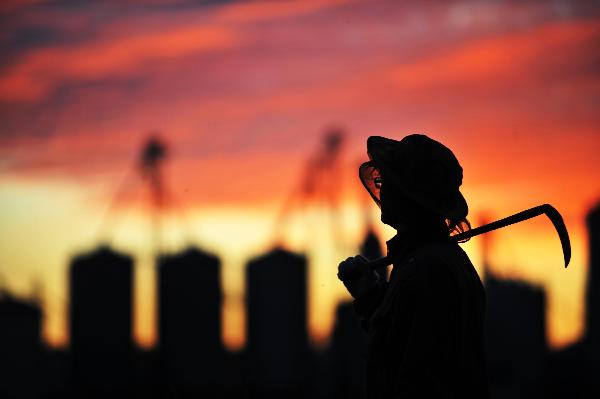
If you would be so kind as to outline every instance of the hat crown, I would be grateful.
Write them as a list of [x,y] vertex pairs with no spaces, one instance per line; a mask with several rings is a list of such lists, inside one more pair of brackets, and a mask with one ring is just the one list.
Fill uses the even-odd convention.
[[424,135],[417,134],[413,134],[402,139],[395,148],[392,164],[395,168],[403,171],[403,175],[408,179],[410,178],[418,185],[425,187],[429,185],[450,190],[457,189],[462,183],[462,168],[451,150],[440,143]]
[[408,194],[418,198],[444,213],[455,207],[462,196],[458,189],[462,185],[463,171],[456,157],[449,148],[425,135],[419,134],[411,134],[398,141],[378,136],[372,136],[367,139],[367,147],[369,156],[381,171],[384,181],[390,181]]

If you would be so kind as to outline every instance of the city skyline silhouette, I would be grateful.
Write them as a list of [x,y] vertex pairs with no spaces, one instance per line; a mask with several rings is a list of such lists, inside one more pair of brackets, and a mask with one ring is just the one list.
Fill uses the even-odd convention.
[[[40,333],[43,314],[35,301],[24,301],[4,292],[0,300],[0,322],[3,326],[0,347],[5,359],[1,386],[7,397],[101,397],[108,394],[118,397],[141,395],[148,397],[191,397],[198,395],[217,397],[308,397],[359,398],[364,388],[361,370],[366,349],[364,333],[351,305],[341,303],[337,310],[335,326],[330,344],[321,348],[310,345],[307,333],[306,307],[307,303],[306,258],[282,249],[275,249],[260,257],[249,260],[247,268],[249,344],[239,352],[231,352],[225,348],[219,331],[222,327],[219,258],[194,248],[158,259],[159,285],[158,302],[160,341],[153,350],[142,350],[133,342],[131,328],[132,258],[102,246],[95,251],[74,257],[70,269],[70,313],[72,342],[68,350],[55,350],[44,344]],[[591,253],[587,294],[586,333],[582,339],[563,349],[553,351],[547,343],[545,315],[546,301],[544,290],[522,281],[502,279],[486,268],[484,280],[487,295],[486,352],[491,392],[493,398],[536,397],[561,397],[565,392],[578,398],[593,398],[600,388],[593,377],[596,362],[597,316],[593,311],[598,305],[597,252],[600,247],[600,202],[588,213],[589,242]],[[376,235],[367,229],[361,252],[372,260],[381,256],[381,244]],[[271,281],[288,281],[290,285],[272,285]]]

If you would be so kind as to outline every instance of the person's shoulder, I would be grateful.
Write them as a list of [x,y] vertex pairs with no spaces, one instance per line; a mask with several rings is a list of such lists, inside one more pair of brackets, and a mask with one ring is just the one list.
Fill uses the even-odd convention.
[[417,262],[434,262],[438,263],[440,262],[444,263],[449,261],[453,258],[461,255],[461,252],[464,253],[458,244],[449,240],[447,241],[442,241],[427,243],[421,246],[415,250],[412,256]]
[[417,267],[422,273],[429,274],[442,274],[446,275],[450,273],[453,266],[459,263],[470,262],[467,255],[457,243],[449,241],[445,242],[433,242],[422,246],[415,251],[412,256]]

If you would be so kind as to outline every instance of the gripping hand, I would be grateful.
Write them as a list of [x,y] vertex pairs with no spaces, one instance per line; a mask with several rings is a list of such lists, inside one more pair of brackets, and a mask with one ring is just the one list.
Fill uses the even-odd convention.
[[379,275],[370,266],[367,259],[360,255],[354,257],[350,257],[340,263],[338,267],[338,277],[343,283],[353,298],[357,299],[362,297],[378,284],[379,280]]

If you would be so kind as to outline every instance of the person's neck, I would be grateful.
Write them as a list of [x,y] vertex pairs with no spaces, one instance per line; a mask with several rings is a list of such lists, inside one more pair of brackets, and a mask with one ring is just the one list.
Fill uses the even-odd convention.
[[445,224],[441,225],[421,225],[411,228],[404,226],[399,226],[396,229],[397,234],[387,242],[388,250],[388,255],[396,259],[403,256],[413,249],[423,244],[427,243],[447,240],[449,236],[448,230]]

